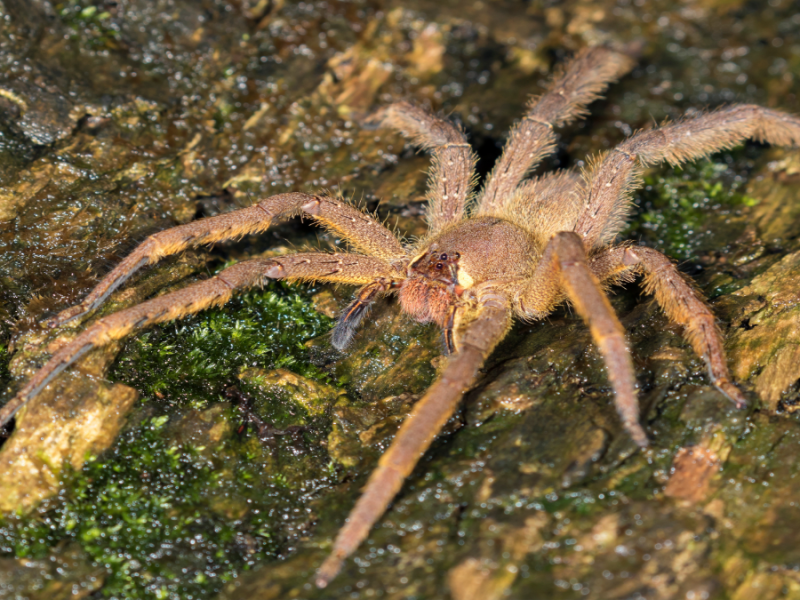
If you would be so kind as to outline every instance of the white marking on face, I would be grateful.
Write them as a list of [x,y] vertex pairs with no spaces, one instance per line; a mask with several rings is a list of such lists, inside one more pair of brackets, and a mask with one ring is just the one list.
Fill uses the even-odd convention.
[[473,279],[467,272],[463,267],[459,267],[458,272],[458,284],[464,288],[469,288],[473,285],[474,281]]

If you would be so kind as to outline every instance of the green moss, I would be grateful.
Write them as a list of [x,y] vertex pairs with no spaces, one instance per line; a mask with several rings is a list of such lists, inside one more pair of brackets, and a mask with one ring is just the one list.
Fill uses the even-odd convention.
[[[308,362],[305,341],[328,330],[333,321],[314,311],[306,290],[299,292],[287,285],[275,283],[239,297],[222,308],[210,310],[180,322],[157,327],[128,342],[111,375],[141,391],[145,398],[171,399],[170,413],[148,418],[126,431],[113,449],[76,472],[62,472],[62,493],[32,516],[0,520],[0,556],[41,558],[67,542],[78,543],[91,560],[107,572],[103,595],[114,598],[209,598],[242,570],[276,557],[307,523],[304,495],[327,488],[331,475],[323,443],[330,423],[325,416],[314,418],[300,434],[275,437],[267,447],[253,435],[223,437],[213,448],[187,443],[186,422],[206,414],[191,408],[217,399],[226,386],[238,383],[237,375],[244,366],[285,367],[309,377],[326,378]],[[214,418],[236,421],[237,416],[216,410]],[[7,350],[0,346],[0,369],[5,363]],[[153,402],[149,407],[168,407],[167,403]]]
[[640,237],[677,260],[697,259],[697,254],[712,247],[718,238],[732,241],[736,237],[730,235],[728,224],[739,208],[754,206],[758,201],[738,190],[739,181],[733,175],[730,165],[726,162],[705,161],[647,174],[644,179],[646,184],[635,203],[641,207],[623,236],[628,237]]
[[135,388],[146,398],[166,399],[171,402],[195,402],[218,398],[227,387],[236,383],[240,370],[245,367],[286,368],[306,377],[325,380],[326,376],[316,367],[308,363],[305,341],[323,334],[333,326],[333,320],[317,312],[309,299],[307,289],[274,282],[260,290],[254,290],[237,297],[222,307],[209,310],[188,318],[151,329],[128,342],[110,374],[110,379],[125,383]]
[[[114,598],[206,598],[217,592],[222,584],[253,564],[275,557],[283,544],[286,524],[297,512],[298,495],[307,491],[292,478],[279,474],[266,478],[260,473],[265,466],[247,442],[231,441],[215,449],[220,459],[208,460],[197,448],[172,444],[165,417],[156,417],[127,432],[112,453],[88,463],[81,472],[64,474],[64,491],[55,508],[42,510],[37,518],[0,520],[0,554],[36,558],[45,556],[51,547],[76,541],[96,564],[108,572],[103,595]],[[227,476],[222,460],[238,459],[236,477]],[[319,486],[319,481],[309,477],[312,486]]]
[[85,44],[90,48],[99,49],[116,47],[116,42],[120,35],[111,22],[111,14],[103,9],[102,5],[98,6],[93,3],[80,0],[70,0],[66,2],[58,3],[55,7],[63,23],[72,30],[72,39],[77,42]]

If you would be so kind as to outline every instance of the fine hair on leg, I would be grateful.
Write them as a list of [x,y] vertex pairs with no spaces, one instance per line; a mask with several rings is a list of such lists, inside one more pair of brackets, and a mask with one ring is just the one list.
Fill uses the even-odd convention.
[[599,254],[592,262],[592,269],[600,280],[615,280],[628,274],[643,273],[646,293],[652,293],[670,320],[681,325],[685,336],[698,356],[705,361],[711,382],[739,408],[745,407],[747,402],[742,392],[732,382],[727,365],[722,336],[716,323],[716,319],[700,293],[667,256],[651,248],[636,246],[623,246],[610,249]]
[[432,164],[429,176],[427,198],[427,219],[430,235],[437,233],[446,227],[459,221],[464,217],[465,210],[476,181],[475,167],[477,159],[463,132],[447,120],[439,118],[412,104],[403,102],[389,105],[381,112],[382,124],[398,131],[419,147],[432,153]]
[[754,105],[739,104],[637,133],[612,150],[603,154],[586,170],[587,189],[583,213],[575,228],[589,250],[609,244],[620,231],[628,215],[632,191],[641,186],[640,166],[655,164],[664,161],[674,165],[704,157],[718,151],[731,148],[749,139],[780,146],[800,146],[800,118],[781,112]]
[[544,94],[531,100],[526,114],[512,129],[502,155],[489,176],[479,197],[476,214],[494,215],[506,201],[512,197],[516,188],[524,178],[542,159],[554,150],[556,138],[554,129],[585,115],[587,105],[600,97],[609,84],[628,72],[634,65],[633,58],[600,45],[582,50],[553,79]]
[[156,263],[162,258],[176,254],[190,247],[238,238],[267,230],[275,218],[303,212],[327,228],[337,233],[357,249],[370,255],[391,260],[399,259],[405,255],[403,247],[391,232],[373,218],[341,200],[299,193],[288,193],[270,197],[248,208],[233,211],[229,213],[199,220],[151,235],[100,281],[81,303],[66,310],[45,323],[50,327],[57,327],[98,307],[121,285],[143,266]]

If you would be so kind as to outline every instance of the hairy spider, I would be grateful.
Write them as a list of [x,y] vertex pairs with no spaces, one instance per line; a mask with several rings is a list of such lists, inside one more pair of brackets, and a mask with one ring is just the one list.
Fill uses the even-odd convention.
[[290,193],[270,197],[247,209],[182,225],[151,236],[102,280],[84,301],[47,322],[53,328],[96,308],[140,267],[190,247],[266,230],[274,218],[301,212],[347,241],[358,253],[307,252],[276,258],[250,260],[231,266],[212,278],[100,319],[55,353],[0,411],[0,426],[62,370],[86,352],[150,324],[175,319],[227,301],[235,290],[261,284],[269,278],[341,283],[362,286],[334,329],[333,346],[344,349],[371,303],[381,296],[398,293],[401,309],[421,322],[432,322],[442,328],[449,359],[442,374],[415,406],[376,468],[317,576],[317,586],[326,586],[384,511],[475,379],[486,357],[508,332],[514,317],[528,321],[542,318],[568,300],[587,324],[605,363],[622,424],[639,447],[648,443],[639,419],[633,366],[622,327],[602,289],[643,273],[646,285],[671,319],[682,325],[694,350],[705,360],[712,383],[739,407],[745,406],[745,397],[730,381],[720,333],[704,300],[667,257],[651,248],[613,243],[629,212],[631,190],[641,184],[640,166],[665,161],[675,165],[736,145],[748,138],[779,145],[800,145],[800,118],[754,105],[734,105],[637,133],[592,163],[581,176],[568,171],[526,181],[525,176],[554,146],[554,128],[579,117],[607,85],[633,67],[631,58],[601,46],[580,52],[552,82],[545,94],[531,101],[526,115],[511,131],[505,150],[480,192],[474,194],[476,158],[462,132],[447,121],[403,102],[383,109],[380,119],[434,154],[428,193],[428,235],[412,244],[404,244],[380,222],[343,201],[325,196]]

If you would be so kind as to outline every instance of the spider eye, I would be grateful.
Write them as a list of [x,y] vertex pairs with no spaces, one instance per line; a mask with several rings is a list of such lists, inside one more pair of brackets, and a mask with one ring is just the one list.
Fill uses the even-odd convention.
[[460,253],[456,251],[454,255],[456,260],[460,259]]
[[443,253],[440,257],[440,260],[445,261],[446,261],[448,257],[447,254]]
[[441,270],[443,268],[443,264],[441,262],[437,262],[439,263],[436,263],[435,267],[437,270]]

